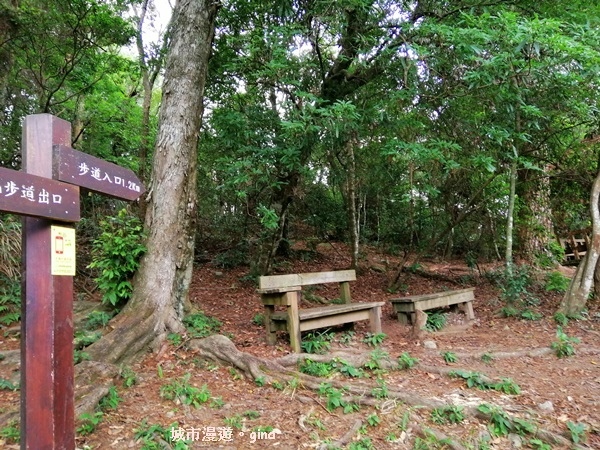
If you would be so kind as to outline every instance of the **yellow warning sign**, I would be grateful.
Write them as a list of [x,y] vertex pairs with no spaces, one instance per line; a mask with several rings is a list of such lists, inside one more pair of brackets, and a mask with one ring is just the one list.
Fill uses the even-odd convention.
[[51,275],[75,276],[76,272],[75,228],[62,227],[60,226],[51,226]]

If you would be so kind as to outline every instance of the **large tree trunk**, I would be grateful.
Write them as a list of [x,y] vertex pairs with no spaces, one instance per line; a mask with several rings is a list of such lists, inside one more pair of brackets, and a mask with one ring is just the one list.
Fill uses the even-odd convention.
[[196,212],[196,188],[197,150],[203,107],[203,94],[218,4],[208,0],[181,0],[176,3],[173,16],[171,42],[167,59],[162,102],[159,114],[159,128],[153,163],[153,169],[145,224],[148,231],[147,252],[134,279],[133,297],[114,322],[115,330],[87,349],[92,358],[115,363],[127,362],[152,344],[160,342],[168,332],[181,332],[183,327],[181,321],[186,306],[193,265]]
[[552,256],[549,250],[550,242],[553,238],[552,210],[550,204],[550,180],[548,176],[537,171],[521,170],[518,176],[520,189],[517,196],[522,199],[523,206],[518,209],[517,232],[519,248],[516,252],[520,258],[526,260],[531,263],[535,263],[535,257],[543,255]]
[[591,242],[584,258],[580,263],[568,290],[563,298],[558,311],[568,316],[577,316],[585,309],[588,298],[594,283],[594,273],[600,254],[600,208],[599,204],[600,196],[600,173],[599,171],[593,184],[590,200],[590,210],[592,221],[592,233]]

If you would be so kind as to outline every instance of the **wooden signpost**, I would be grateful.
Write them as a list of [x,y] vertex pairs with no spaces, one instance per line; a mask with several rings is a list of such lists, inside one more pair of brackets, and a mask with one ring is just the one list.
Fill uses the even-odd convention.
[[65,224],[80,220],[79,186],[117,198],[136,200],[144,191],[142,184],[130,170],[71,149],[71,123],[48,114],[26,116],[23,128],[22,149],[23,172],[0,168],[0,210],[23,215],[23,273],[21,337],[21,449],[40,450],[75,450],[73,335],[73,277],[75,269],[74,229]]

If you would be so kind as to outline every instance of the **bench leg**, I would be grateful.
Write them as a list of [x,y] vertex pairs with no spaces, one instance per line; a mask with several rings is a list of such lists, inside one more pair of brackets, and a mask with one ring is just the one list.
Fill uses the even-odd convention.
[[291,292],[286,295],[294,295],[297,297],[295,299],[289,302],[287,309],[288,319],[287,326],[290,337],[290,343],[293,351],[297,353],[301,353],[301,337],[299,315],[298,309],[298,305],[300,298],[299,292]]
[[340,285],[340,298],[344,304],[348,304],[351,303],[351,294],[349,282],[341,282]]
[[271,318],[275,311],[275,307],[272,305],[264,305],[264,325],[267,333],[266,340],[268,345],[275,345],[276,341],[276,334],[273,321]]
[[469,301],[461,304],[461,308],[464,312],[466,315],[468,320],[471,321],[475,319],[473,307],[471,301]]
[[377,306],[369,309],[369,317],[371,332],[374,334],[378,334],[382,332],[381,321],[381,307]]
[[409,318],[407,313],[403,312],[398,312],[397,315],[398,322],[404,325],[407,325],[409,322]]
[[413,312],[398,312],[397,314],[398,322],[404,325],[409,325],[414,323],[415,321],[415,313]]

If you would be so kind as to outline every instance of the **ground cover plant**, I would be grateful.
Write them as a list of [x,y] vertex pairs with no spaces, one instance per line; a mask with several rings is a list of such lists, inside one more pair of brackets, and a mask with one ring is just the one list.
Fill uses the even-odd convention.
[[[237,288],[224,291],[218,286],[235,284],[245,275],[242,269],[227,271],[208,263],[195,270],[194,281],[197,311],[186,318],[187,330],[176,339],[167,339],[162,350],[147,355],[142,361],[121,368],[97,409],[78,416],[78,447],[95,449],[130,446],[137,448],[214,448],[215,442],[232,448],[248,449],[275,444],[282,448],[304,445],[326,448],[358,449],[429,448],[492,448],[509,444],[509,436],[518,435],[524,448],[543,449],[572,445],[593,448],[598,437],[594,378],[600,345],[598,326],[592,310],[589,320],[571,320],[559,329],[549,309],[539,321],[498,315],[496,284],[484,280],[476,287],[475,324],[465,324],[463,313],[448,313],[445,327],[413,340],[410,326],[399,324],[389,308],[382,316],[384,336],[370,334],[366,323],[356,323],[353,329],[316,330],[306,336],[307,348],[315,351],[301,355],[291,354],[286,334],[281,334],[274,348],[264,344],[265,327],[253,325],[253,318],[263,310],[253,287],[240,283]],[[385,292],[384,277],[373,273],[361,278],[353,288],[353,298],[369,300],[397,295]],[[107,314],[84,314],[78,338],[82,348],[109,324]],[[0,360],[0,376],[7,380],[7,388],[0,391],[2,405],[17,405],[19,392],[11,367]],[[412,273],[406,280],[409,286],[419,286],[423,293],[437,291],[437,282]],[[12,419],[0,428],[0,440],[9,444],[18,437],[18,420]],[[296,271],[320,271],[319,263],[302,261]],[[229,353],[234,363],[224,363],[208,350],[218,348],[221,356]],[[4,338],[3,346],[17,349],[18,336]],[[337,252],[323,253],[320,264],[330,264]],[[424,262],[422,266],[433,273],[440,270],[435,264]],[[435,340],[437,349],[425,349],[423,340]],[[550,290],[545,303],[558,302]],[[551,402],[553,413],[537,406]],[[520,414],[526,404],[528,413]],[[453,272],[463,270],[454,265]]]

